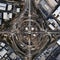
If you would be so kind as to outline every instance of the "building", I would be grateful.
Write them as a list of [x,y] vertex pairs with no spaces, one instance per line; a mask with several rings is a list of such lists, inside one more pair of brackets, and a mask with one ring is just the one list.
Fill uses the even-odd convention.
[[51,30],[55,30],[60,29],[59,25],[56,21],[55,19],[51,18],[48,19],[49,24],[48,25]]
[[14,3],[8,2],[0,2],[0,25],[1,25],[3,20],[3,22],[6,21],[4,22],[11,20],[12,20],[13,16],[14,13],[14,15],[20,13],[20,7],[17,5],[15,4],[14,6]]
[[56,21],[60,21],[60,6],[53,12],[52,16],[53,14],[53,18],[54,17],[58,20]]
[[46,0],[46,1],[53,10],[57,4],[58,6],[58,1],[60,0],[56,1],[58,0]]
[[55,8],[58,4],[59,3],[55,1],[57,0],[41,0],[39,6],[41,7],[39,7],[45,17],[47,17],[50,13],[51,15],[51,13]]

